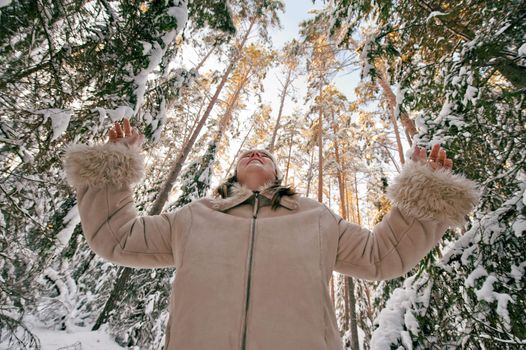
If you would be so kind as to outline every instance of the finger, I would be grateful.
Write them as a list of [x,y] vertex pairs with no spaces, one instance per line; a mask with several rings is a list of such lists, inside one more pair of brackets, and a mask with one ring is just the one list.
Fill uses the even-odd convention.
[[453,161],[450,159],[446,159],[444,163],[444,167],[450,170],[452,169],[453,165]]
[[137,134],[132,136],[127,139],[129,144],[130,145],[131,145],[139,147],[142,145],[144,138],[144,136],[139,134]]
[[109,131],[109,141],[111,142],[115,142],[116,138],[117,138],[115,130],[112,128],[110,128]]
[[435,144],[432,149],[430,154],[429,159],[435,161],[437,160],[437,157],[439,153],[440,148],[440,144]]
[[115,126],[114,127],[118,138],[122,138],[123,136],[123,132],[121,126],[119,122],[115,122]]
[[124,118],[124,134],[126,137],[131,135],[131,127],[130,122],[128,118]]
[[411,157],[414,161],[420,161],[422,159],[421,156],[421,148],[417,146],[416,146]]
[[443,165],[446,159],[446,151],[444,149],[440,149],[438,157],[438,162]]
[[419,155],[421,160],[424,161],[427,159],[427,152],[425,148],[426,147],[419,147],[420,151]]
[[417,147],[416,146],[411,156],[411,159],[415,161],[418,161],[420,157],[419,156],[419,148]]

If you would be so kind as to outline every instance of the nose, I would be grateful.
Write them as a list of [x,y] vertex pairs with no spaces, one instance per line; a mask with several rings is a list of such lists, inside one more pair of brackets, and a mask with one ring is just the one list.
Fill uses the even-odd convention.
[[261,153],[256,151],[254,151],[249,153],[248,162],[252,161],[253,160],[257,160],[263,163],[263,157]]

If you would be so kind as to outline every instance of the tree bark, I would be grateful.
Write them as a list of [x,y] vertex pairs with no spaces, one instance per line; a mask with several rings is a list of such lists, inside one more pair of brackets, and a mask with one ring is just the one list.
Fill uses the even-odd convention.
[[357,219],[355,214],[354,201],[354,196],[353,191],[348,189],[348,185],[346,181],[344,184],[346,196],[346,206],[348,215],[348,219],[355,223],[357,222]]
[[354,293],[354,282],[351,277],[347,277],[347,281],[349,286],[349,295],[348,293],[349,299],[350,319],[351,341],[351,348],[354,350],[359,350],[358,326],[357,326],[356,303],[356,299]]
[[318,200],[321,204],[323,200],[323,136],[322,138],[323,130],[323,120],[322,99],[322,95],[321,82],[320,84],[319,106],[318,133],[318,146],[319,150],[318,157],[319,168],[318,173]]
[[216,48],[215,44],[207,53],[200,62],[196,65],[194,69],[198,72],[199,70],[204,64]]
[[[392,122],[396,121],[396,116],[394,116],[397,104],[396,97],[387,81],[386,73],[384,68],[380,68],[379,71],[378,83],[382,88],[392,114]],[[409,117],[406,112],[400,112],[399,115],[400,120],[404,128],[409,143],[412,147],[412,141],[416,132],[416,127],[414,122]],[[398,144],[398,138],[397,140],[397,146]]]
[[292,75],[292,68],[289,68],[287,76],[281,93],[280,104],[276,121],[272,136],[269,147],[269,151],[271,154],[274,150],[275,143],[277,132],[280,126],[280,120],[281,118],[284,105],[285,98],[287,94],[288,88],[290,84]]
[[343,295],[344,301],[344,329],[350,329],[350,318],[349,297],[349,288],[347,280],[347,278],[345,275],[341,275],[343,282],[344,291]]
[[312,179],[313,175],[312,172],[314,164],[314,148],[312,148],[310,152],[310,159],[308,172],[307,179],[306,198],[307,197],[309,196]]
[[108,299],[106,302],[102,311],[99,315],[93,327],[92,326],[92,331],[98,330],[103,324],[107,322],[109,317],[110,311],[114,309],[117,301],[121,298],[122,295],[125,290],[125,286],[127,282],[133,271],[131,268],[120,268],[118,272],[118,276]]
[[289,172],[291,156],[291,152],[293,143],[293,135],[291,131],[290,138],[288,154],[286,169],[285,177],[284,180],[284,184],[287,184],[287,181]]
[[376,68],[379,70],[380,74],[379,84],[381,85],[387,98],[388,102],[390,119],[392,123],[395,135],[399,157],[402,166],[405,162],[402,143],[401,142],[400,133],[398,127],[398,125],[395,114],[396,104],[396,98],[389,85],[385,79],[385,70],[383,66]]
[[329,282],[330,293],[331,299],[333,305],[333,307],[335,303],[334,282],[334,275],[335,274],[331,275]]
[[334,141],[334,148],[335,158],[337,166],[337,176],[340,198],[340,213],[342,217],[347,220],[348,219],[346,207],[346,198],[344,186],[343,163],[339,153],[339,144],[337,136],[338,134],[338,130],[337,125],[334,119],[334,112],[332,115],[332,124],[333,132],[335,136]]
[[222,137],[230,124],[231,119],[236,103],[239,99],[242,90],[245,86],[249,78],[250,72],[247,72],[241,81],[239,81],[234,93],[228,102],[227,107],[218,125],[218,129],[214,138],[214,142],[218,145]]
[[358,195],[357,180],[356,173],[354,173],[354,188],[355,196],[356,212],[357,224],[361,225],[360,207],[359,209]]

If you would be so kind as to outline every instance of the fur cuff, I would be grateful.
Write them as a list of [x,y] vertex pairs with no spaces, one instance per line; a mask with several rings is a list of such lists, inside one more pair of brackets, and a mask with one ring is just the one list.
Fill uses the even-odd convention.
[[480,192],[477,187],[476,183],[458,174],[454,174],[449,170],[444,169],[434,170],[429,166],[422,162],[409,161],[404,167],[387,191],[387,195],[392,202],[404,212],[419,219],[433,219],[452,226],[462,226],[465,221],[465,217],[476,205],[480,197]]
[[118,186],[129,185],[137,183],[144,177],[144,159],[137,147],[130,147],[121,143],[107,143],[92,146],[77,144],[70,145],[66,151],[64,158],[64,168],[68,182],[73,187],[87,186],[96,187],[102,187],[106,185]]

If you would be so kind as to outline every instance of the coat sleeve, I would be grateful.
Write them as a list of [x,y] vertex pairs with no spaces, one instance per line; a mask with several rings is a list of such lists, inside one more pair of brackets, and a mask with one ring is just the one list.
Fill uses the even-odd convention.
[[84,145],[72,145],[67,149],[64,159],[64,168],[68,182],[75,188],[82,228],[89,245],[97,254],[107,260],[120,265],[132,267],[168,267],[176,265],[175,253],[178,239],[183,231],[183,224],[189,221],[187,209],[166,214],[150,216],[139,216],[136,210],[131,186],[140,181],[144,174],[144,161],[139,149],[119,143],[90,146]]
[[448,226],[460,226],[464,224],[465,216],[475,207],[480,195],[475,183],[462,176],[443,169],[434,171],[424,163],[409,161],[389,188],[387,194],[393,204],[392,208],[376,226],[370,231],[358,225],[350,223],[332,213],[337,225],[338,237],[336,257],[334,270],[344,274],[371,280],[384,280],[401,276],[414,267],[441,239]]

